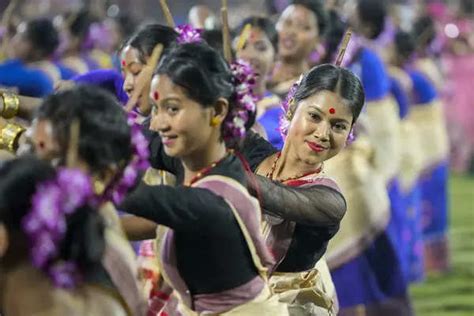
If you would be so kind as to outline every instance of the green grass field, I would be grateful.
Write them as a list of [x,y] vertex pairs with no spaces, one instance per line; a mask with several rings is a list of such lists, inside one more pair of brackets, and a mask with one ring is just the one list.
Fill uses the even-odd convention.
[[410,288],[417,316],[469,316],[474,315],[474,178],[453,176],[450,181],[450,215],[451,219],[450,228],[451,271],[447,275],[439,276],[429,276],[424,283],[414,285]]

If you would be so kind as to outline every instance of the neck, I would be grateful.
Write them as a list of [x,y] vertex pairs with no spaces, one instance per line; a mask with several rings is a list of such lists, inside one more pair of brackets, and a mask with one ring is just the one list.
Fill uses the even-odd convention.
[[261,98],[263,97],[266,91],[266,81],[263,77],[260,81],[258,81],[253,89],[254,94],[258,97]]
[[189,183],[197,174],[205,168],[210,166],[214,163],[225,157],[226,153],[226,147],[224,142],[216,140],[212,146],[208,146],[202,150],[195,152],[188,156],[182,158],[182,162],[185,170],[185,183]]
[[322,163],[309,163],[301,159],[295,154],[297,150],[292,150],[291,147],[290,142],[286,141],[281,153],[280,157],[275,167],[274,176],[273,174],[274,179],[282,179],[300,177],[304,175],[309,173],[314,172],[321,167]]
[[28,262],[24,262],[7,272],[2,277],[0,288],[3,290],[0,293],[0,300],[1,308],[6,315],[31,315],[38,311],[44,310],[53,304],[50,296],[53,290],[49,281],[44,274],[33,267]]
[[276,72],[276,77],[284,79],[280,81],[285,81],[296,77],[305,72],[310,68],[306,60],[302,59],[303,60],[297,60],[286,58],[288,59],[282,59],[277,63]]

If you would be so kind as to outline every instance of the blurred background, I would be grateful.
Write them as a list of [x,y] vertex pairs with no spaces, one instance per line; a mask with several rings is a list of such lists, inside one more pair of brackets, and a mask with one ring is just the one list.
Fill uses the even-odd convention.
[[[428,15],[434,20],[434,35],[431,43],[432,57],[443,75],[439,88],[443,98],[447,133],[449,137],[449,205],[448,234],[449,246],[447,268],[441,271],[429,273],[421,280],[412,284],[410,290],[417,315],[427,316],[438,315],[463,316],[474,315],[474,97],[473,93],[474,69],[474,0],[432,1],[424,0],[394,0],[388,2],[390,15],[395,24],[402,30],[412,31],[413,20],[422,15]],[[109,55],[113,55],[123,40],[135,31],[140,25],[154,22],[165,23],[158,0],[23,0],[13,1],[11,14],[6,14],[6,9],[12,1],[0,0],[0,12],[3,17],[0,32],[4,45],[9,43],[5,40],[14,36],[22,22],[41,17],[51,18],[57,26],[85,7],[93,17],[88,25],[88,32],[92,35],[96,34],[95,39],[88,46],[90,50],[98,49]],[[167,2],[177,25],[190,22],[207,29],[218,29],[221,24],[219,16],[221,1],[215,0],[200,1],[184,0],[173,0]],[[246,17],[257,14],[270,17],[275,24],[281,12],[287,7],[289,1],[281,0],[253,0],[249,1],[229,0],[229,21],[231,28],[236,26]],[[341,10],[352,1],[325,1],[326,7]],[[100,33],[98,26],[109,25],[108,33]],[[8,49],[3,45],[4,51],[0,52],[5,60],[8,56]],[[114,66],[109,62],[104,68]]]

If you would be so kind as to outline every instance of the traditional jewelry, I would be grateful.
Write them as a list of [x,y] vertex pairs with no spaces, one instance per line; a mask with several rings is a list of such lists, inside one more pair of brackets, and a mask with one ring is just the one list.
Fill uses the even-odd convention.
[[3,108],[1,114],[1,116],[5,118],[5,119],[9,119],[14,117],[17,115],[19,108],[19,104],[20,104],[18,96],[13,93],[5,91],[1,93],[1,96],[3,100]]
[[190,180],[188,184],[185,184],[185,186],[190,186],[202,178],[206,175],[214,168],[232,153],[232,150],[229,150],[227,154],[225,156],[218,160],[214,162],[210,165],[199,170],[195,176]]
[[0,135],[0,147],[1,149],[5,149],[13,153],[15,152],[15,148],[17,144],[18,140],[21,135],[25,130],[22,126],[10,123],[9,123],[1,130]]
[[271,180],[273,180],[278,181],[282,183],[293,180],[296,180],[302,178],[311,174],[318,174],[322,171],[323,167],[323,164],[318,168],[316,170],[299,175],[282,179],[274,179],[274,174],[276,167],[277,164],[281,156],[281,152],[278,152],[272,165],[271,170],[265,176]]

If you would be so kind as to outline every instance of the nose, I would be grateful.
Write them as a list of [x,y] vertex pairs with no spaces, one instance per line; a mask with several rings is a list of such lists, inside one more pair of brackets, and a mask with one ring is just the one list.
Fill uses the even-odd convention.
[[169,130],[170,128],[169,120],[167,119],[167,115],[158,112],[160,111],[155,109],[152,113],[150,124],[150,130],[157,132],[164,132]]
[[331,127],[329,123],[324,121],[321,121],[318,125],[315,131],[314,136],[322,142],[326,142],[330,140],[330,133]]
[[129,73],[126,73],[124,79],[123,87],[126,93],[129,95],[133,92],[135,84],[135,79],[133,75]]

